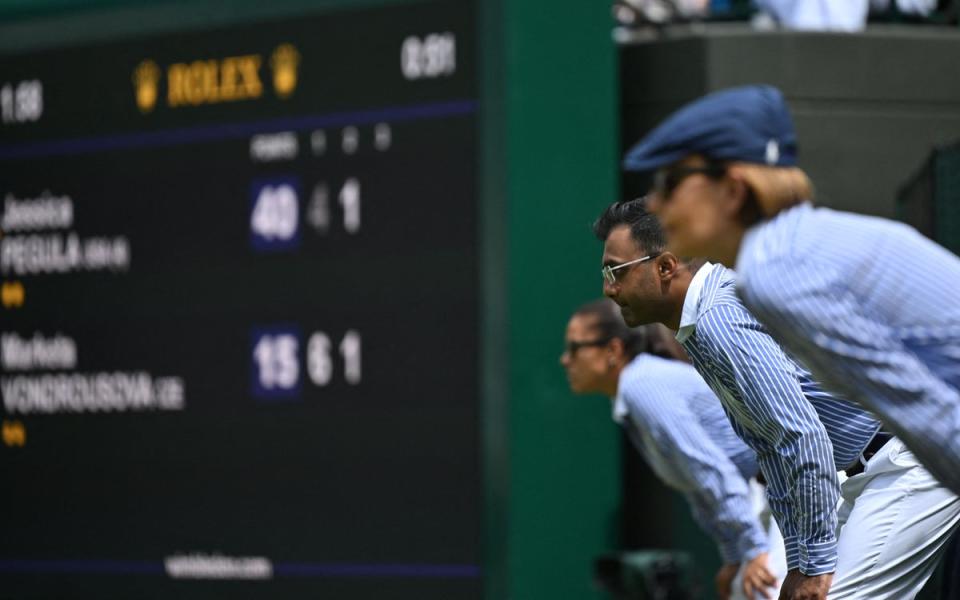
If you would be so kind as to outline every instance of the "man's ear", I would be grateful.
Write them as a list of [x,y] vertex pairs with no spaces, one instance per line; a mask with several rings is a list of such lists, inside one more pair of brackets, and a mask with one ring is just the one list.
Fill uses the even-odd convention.
[[680,260],[672,253],[668,251],[664,251],[655,259],[656,263],[657,275],[661,281],[668,281],[674,278],[677,274],[681,266]]

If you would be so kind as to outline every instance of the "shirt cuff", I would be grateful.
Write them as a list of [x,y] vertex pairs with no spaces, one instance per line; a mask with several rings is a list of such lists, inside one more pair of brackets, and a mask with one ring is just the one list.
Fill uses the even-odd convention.
[[837,554],[837,543],[835,539],[819,542],[810,542],[798,545],[799,555],[799,568],[800,572],[806,575],[811,576],[821,575],[834,572],[838,561]]
[[835,539],[826,541],[802,543],[796,538],[785,539],[785,546],[788,570],[798,569],[803,574],[809,576],[817,576],[835,572],[837,561],[837,543]]

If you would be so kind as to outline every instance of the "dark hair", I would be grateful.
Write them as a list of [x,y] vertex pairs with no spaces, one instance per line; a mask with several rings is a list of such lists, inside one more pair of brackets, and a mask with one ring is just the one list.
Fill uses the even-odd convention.
[[603,298],[583,305],[577,309],[574,315],[588,317],[594,319],[594,327],[598,330],[601,339],[620,339],[623,344],[625,353],[630,360],[641,353],[646,351],[649,345],[646,327],[632,328],[626,325],[616,304],[611,299]]
[[[600,241],[605,241],[613,228],[622,225],[629,225],[632,238],[637,244],[641,252],[652,255],[658,255],[664,252],[666,244],[665,237],[658,218],[646,210],[646,196],[633,200],[616,202],[608,206],[593,225],[593,232]],[[696,273],[705,262],[702,258],[683,257],[679,259],[692,273]]]
[[665,245],[665,237],[661,226],[657,217],[646,211],[646,198],[632,200],[613,203],[607,207],[593,225],[593,232],[600,241],[605,241],[613,228],[622,225],[630,226],[631,236],[643,253],[656,254],[663,252]]

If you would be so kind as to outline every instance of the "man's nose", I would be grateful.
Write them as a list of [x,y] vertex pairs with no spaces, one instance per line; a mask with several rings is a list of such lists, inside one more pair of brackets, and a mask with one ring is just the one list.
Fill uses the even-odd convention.
[[615,300],[619,289],[618,285],[610,283],[608,280],[604,279],[603,286],[603,294],[607,297]]

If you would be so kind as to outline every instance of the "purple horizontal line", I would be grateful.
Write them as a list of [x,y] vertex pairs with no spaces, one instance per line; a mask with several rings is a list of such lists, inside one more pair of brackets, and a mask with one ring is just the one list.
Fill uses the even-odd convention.
[[458,100],[447,102],[389,107],[380,109],[278,118],[244,123],[228,123],[155,131],[151,131],[0,145],[0,159],[18,159],[68,155],[146,147],[155,147],[249,137],[259,133],[312,129],[336,126],[361,125],[386,121],[397,122],[471,114],[477,110],[477,102],[473,100]]
[[359,564],[337,563],[278,563],[274,565],[274,574],[282,577],[400,577],[423,578],[478,578],[482,571],[478,565],[436,564]]
[[[275,577],[356,578],[369,577],[422,578],[478,578],[481,574],[481,566],[465,564],[427,564],[417,563],[407,564],[385,563],[360,564],[352,563],[276,563],[273,568]],[[126,560],[90,559],[34,560],[11,559],[0,559],[0,573],[39,574],[146,575],[165,575],[166,571],[163,562]]]
[[0,559],[0,572],[11,573],[47,573],[70,574],[142,574],[163,575],[165,571],[163,563],[156,561],[114,560],[20,560]]

